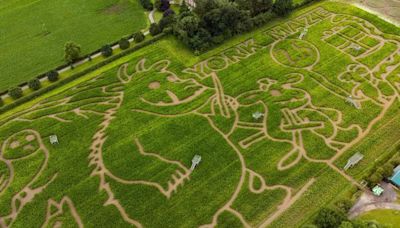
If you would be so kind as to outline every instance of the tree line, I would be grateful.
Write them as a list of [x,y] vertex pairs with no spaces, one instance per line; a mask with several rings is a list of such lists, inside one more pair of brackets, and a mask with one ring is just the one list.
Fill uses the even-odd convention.
[[184,2],[181,6],[179,14],[174,17],[173,30],[175,36],[193,50],[200,52],[204,51],[215,45],[219,44],[233,36],[249,31],[256,27],[260,26],[277,16],[284,16],[290,13],[293,8],[293,0],[201,0],[195,0],[196,6],[192,11]]

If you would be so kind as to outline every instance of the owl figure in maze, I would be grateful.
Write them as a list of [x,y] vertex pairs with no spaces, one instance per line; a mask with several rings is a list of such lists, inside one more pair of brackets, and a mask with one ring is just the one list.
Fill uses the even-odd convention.
[[[55,177],[55,176],[42,186],[37,186],[35,185],[46,168],[48,163],[49,153],[42,141],[39,133],[33,130],[24,130],[9,137],[3,142],[0,153],[0,204],[5,205],[9,205],[8,211],[0,211],[0,226],[5,227],[11,226],[24,206],[31,201],[32,201],[35,196],[44,190],[47,186]],[[29,172],[26,171],[26,167],[29,167]]]

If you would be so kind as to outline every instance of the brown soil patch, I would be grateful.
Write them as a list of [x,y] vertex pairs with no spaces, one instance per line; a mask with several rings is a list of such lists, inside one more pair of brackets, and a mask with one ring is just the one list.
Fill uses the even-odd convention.
[[278,90],[271,90],[270,93],[272,96],[277,97],[282,95],[280,91]]
[[10,148],[13,149],[14,149],[20,146],[20,145],[19,141],[14,141],[10,144]]
[[176,76],[171,76],[173,75],[169,76],[168,75],[167,80],[170,82],[176,82],[178,80]]
[[29,144],[27,146],[26,144],[23,148],[24,150],[28,150],[32,151],[35,150],[35,147]]
[[152,82],[147,86],[151,89],[156,89],[160,88],[160,83],[157,81],[153,81],[155,82]]
[[107,7],[102,10],[103,13],[106,14],[117,14],[121,13],[124,9],[124,6],[121,4],[114,4],[112,5]]
[[30,142],[34,140],[35,139],[34,135],[28,135],[25,137],[26,141]]

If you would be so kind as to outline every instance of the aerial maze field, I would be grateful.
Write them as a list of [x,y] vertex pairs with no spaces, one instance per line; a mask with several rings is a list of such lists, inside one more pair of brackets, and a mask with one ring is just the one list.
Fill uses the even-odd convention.
[[[344,156],[351,156],[353,148],[370,135],[387,115],[396,116],[400,97],[400,37],[382,32],[385,23],[356,9],[337,10],[329,4],[320,4],[304,10],[284,21],[255,32],[247,38],[187,67],[185,59],[179,59],[154,45],[146,48],[121,65],[52,96],[40,100],[1,119],[0,126],[0,227],[51,227],[55,226],[76,227],[193,227],[197,226],[206,227],[295,227],[304,224],[322,207],[330,203],[347,189],[359,185],[360,180],[345,172],[337,162]],[[194,170],[190,169],[192,157],[197,154],[202,157],[202,161]],[[49,135],[58,135],[59,144],[50,145]],[[305,27],[308,31],[301,40],[299,36]],[[376,20],[365,20],[368,16]]]

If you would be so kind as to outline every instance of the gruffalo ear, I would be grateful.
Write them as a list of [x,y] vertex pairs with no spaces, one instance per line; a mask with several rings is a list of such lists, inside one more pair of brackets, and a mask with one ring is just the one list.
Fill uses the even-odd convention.
[[154,63],[151,67],[151,69],[162,72],[166,71],[169,65],[170,65],[170,61],[166,60],[161,60],[161,61]]
[[117,75],[119,80],[120,80],[121,83],[125,84],[130,82],[132,78],[133,75],[129,75],[127,72],[127,67],[128,69],[129,65],[130,64],[126,63],[122,65],[121,65],[118,71],[118,75]]

